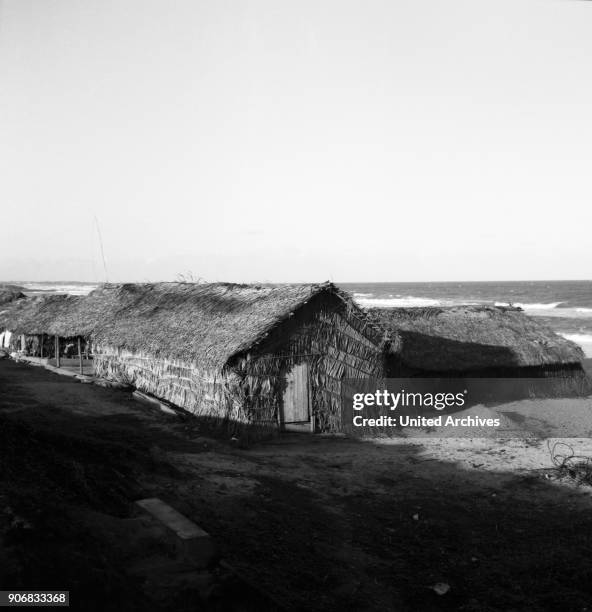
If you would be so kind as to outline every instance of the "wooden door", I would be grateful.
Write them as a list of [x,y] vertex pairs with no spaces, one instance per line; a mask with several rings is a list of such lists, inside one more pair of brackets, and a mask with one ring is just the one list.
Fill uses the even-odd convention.
[[283,405],[282,424],[299,423],[303,423],[310,422],[309,391],[308,364],[304,363],[295,366],[290,370],[286,376],[286,385],[283,397]]

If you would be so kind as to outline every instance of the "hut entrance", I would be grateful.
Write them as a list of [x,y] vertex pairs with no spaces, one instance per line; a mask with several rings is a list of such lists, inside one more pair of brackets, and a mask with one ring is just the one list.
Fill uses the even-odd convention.
[[309,371],[308,364],[303,364],[295,365],[287,374],[285,380],[286,384],[283,396],[283,403],[280,420],[280,425],[284,430],[293,431],[312,431],[310,404],[309,381]]

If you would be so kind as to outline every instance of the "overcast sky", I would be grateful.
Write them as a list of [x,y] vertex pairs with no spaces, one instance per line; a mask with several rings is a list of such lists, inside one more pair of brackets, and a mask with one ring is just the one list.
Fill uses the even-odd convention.
[[574,279],[592,278],[592,3],[566,0],[330,0],[208,0],[0,0],[0,280],[105,280],[95,215],[101,230],[109,280],[173,280],[187,271],[211,281],[380,281]]

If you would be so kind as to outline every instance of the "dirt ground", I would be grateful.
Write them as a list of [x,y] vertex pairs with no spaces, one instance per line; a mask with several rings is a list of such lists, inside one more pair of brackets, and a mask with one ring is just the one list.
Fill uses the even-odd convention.
[[[558,473],[550,459],[554,440],[421,437],[364,440],[291,434],[244,449],[211,437],[198,421],[167,416],[133,400],[130,393],[84,385],[46,370],[5,361],[0,362],[0,530],[0,588],[70,589],[73,602],[85,602],[84,609],[154,609],[145,584],[130,572],[134,559],[147,554],[124,528],[131,516],[135,498],[158,496],[203,527],[217,540],[223,556],[245,579],[270,595],[274,602],[287,610],[592,610],[592,488]],[[523,424],[530,418],[540,434],[556,418],[555,399],[533,405],[523,402],[497,408]],[[592,438],[565,438],[577,454],[592,457]],[[584,424],[592,410],[589,400],[569,400]],[[159,609],[185,609],[189,592],[161,603]],[[202,609],[192,601],[186,609]]]

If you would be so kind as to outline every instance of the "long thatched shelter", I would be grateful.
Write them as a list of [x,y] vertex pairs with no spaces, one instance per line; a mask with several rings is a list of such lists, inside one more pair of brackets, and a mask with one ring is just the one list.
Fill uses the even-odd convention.
[[[59,343],[60,336],[55,327],[55,323],[67,313],[78,305],[81,297],[62,295],[46,295],[19,299],[4,306],[0,311],[0,330],[3,330],[5,335],[10,334],[10,347],[31,356],[35,356],[53,358],[66,346],[66,342]],[[69,334],[67,339],[75,338],[76,334]]]
[[519,308],[486,306],[456,306],[450,307],[376,308],[368,310],[372,319],[388,333],[396,335],[400,340],[395,350],[388,351],[386,373],[390,376],[404,376],[440,374],[470,374],[474,376],[512,376],[516,375],[543,376],[559,373],[580,372],[582,368],[583,353],[579,346],[556,334],[548,327],[535,319],[524,314]]
[[68,349],[77,346],[88,356],[92,351],[92,337],[97,328],[110,318],[117,316],[118,311],[126,306],[137,297],[126,286],[105,284],[87,296],[57,295],[36,296],[12,302],[0,308],[0,330],[5,330],[12,335],[12,348],[25,353],[29,356],[54,358],[60,355],[68,355]]
[[267,429],[298,428],[307,430],[338,431],[341,426],[341,379],[379,376],[382,370],[381,333],[347,295],[331,284],[269,285],[159,283],[123,285],[102,289],[103,295],[84,298],[101,302],[109,300],[110,316],[103,319],[92,331],[95,372],[99,376],[133,385],[139,390],[170,402],[196,415],[239,426],[254,425]]

